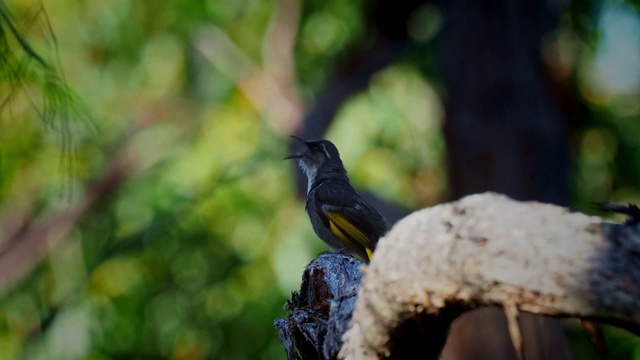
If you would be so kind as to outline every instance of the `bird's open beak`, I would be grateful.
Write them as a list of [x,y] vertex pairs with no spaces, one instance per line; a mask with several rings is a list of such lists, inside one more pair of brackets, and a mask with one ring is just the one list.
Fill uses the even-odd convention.
[[[293,154],[288,156],[284,158],[284,160],[291,159],[295,159],[302,158],[306,152],[306,151],[301,154]],[[300,142],[306,146],[306,141],[294,135],[291,135],[291,137]]]
[[301,157],[305,154],[294,154],[296,155],[291,155],[287,156],[284,158],[282,159],[285,160],[290,159],[294,159],[303,158]]

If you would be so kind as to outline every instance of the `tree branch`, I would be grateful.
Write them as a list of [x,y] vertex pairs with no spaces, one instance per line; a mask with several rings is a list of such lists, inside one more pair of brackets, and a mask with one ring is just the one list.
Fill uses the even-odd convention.
[[400,221],[379,243],[369,267],[365,269],[352,320],[352,327],[347,331],[339,357],[347,359],[411,358],[426,358],[437,359],[442,349],[451,322],[465,311],[484,306],[499,306],[507,309],[512,338],[518,335],[515,319],[520,311],[562,317],[576,317],[609,323],[637,332],[640,316],[640,241],[639,227],[604,223],[599,218],[571,212],[564,208],[536,202],[518,202],[494,193],[484,193],[416,212]]
[[47,253],[65,239],[76,223],[92,209],[100,201],[112,194],[128,177],[131,170],[131,164],[121,156],[115,156],[104,173],[91,184],[87,188],[78,204],[68,210],[58,211],[36,217],[28,211],[15,217],[10,217],[0,224],[12,230],[5,233],[0,233],[0,282],[0,294],[4,293],[14,284],[24,277]]

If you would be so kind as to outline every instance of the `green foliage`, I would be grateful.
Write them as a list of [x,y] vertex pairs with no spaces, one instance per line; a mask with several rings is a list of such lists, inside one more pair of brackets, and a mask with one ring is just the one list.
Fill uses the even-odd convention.
[[[269,109],[286,107],[288,90],[302,103],[320,90],[344,53],[366,41],[366,2],[362,1],[146,1],[58,1],[45,3],[24,1],[0,2],[0,92],[0,240],[14,225],[77,209],[95,189],[90,185],[115,163],[130,165],[116,191],[93,206],[24,278],[4,290],[0,303],[0,359],[53,359],[170,358],[181,359],[284,359],[284,353],[272,324],[274,318],[284,316],[283,303],[298,286],[303,267],[325,246],[311,232],[302,201],[295,197],[292,164],[281,160],[287,153],[287,137],[297,125],[276,117]],[[327,136],[340,148],[346,168],[357,186],[370,189],[387,200],[413,209],[438,203],[446,192],[445,146],[440,131],[443,115],[441,96],[433,84],[440,80],[422,76],[435,74],[434,48],[428,47],[375,75],[367,89],[351,98],[340,111]],[[638,201],[640,173],[637,107],[621,107],[615,92],[603,98],[590,97],[593,85],[583,76],[597,47],[597,36],[583,36],[567,45],[565,35],[580,31],[593,35],[594,30],[582,24],[578,31],[565,23],[558,31],[557,42],[562,49],[586,48],[584,59],[578,57],[575,84],[594,117],[572,130],[575,163],[572,180],[576,207],[585,209],[592,200]],[[273,55],[282,41],[269,39],[277,24],[296,36],[291,46],[292,84],[273,67]],[[638,348],[638,342],[611,331],[613,339],[622,339],[619,353],[628,354]],[[591,8],[582,4],[572,17],[583,19]],[[422,18],[437,18],[437,11],[430,8]],[[0,263],[7,245],[0,242]]]
[[339,57],[348,47],[366,40],[364,36],[366,19],[364,14],[366,2],[360,0],[347,2],[335,0],[321,2],[307,1],[301,1],[302,11],[295,51],[297,74],[300,79],[300,84],[306,90],[317,92],[326,82]]

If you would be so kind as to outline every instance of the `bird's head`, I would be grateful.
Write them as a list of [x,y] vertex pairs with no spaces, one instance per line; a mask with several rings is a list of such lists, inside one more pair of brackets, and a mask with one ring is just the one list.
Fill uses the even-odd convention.
[[292,135],[292,137],[306,146],[306,150],[300,154],[296,154],[288,156],[284,159],[299,159],[299,164],[302,169],[311,183],[316,179],[331,177],[346,177],[346,171],[344,168],[337,149],[334,144],[327,140],[311,140],[307,141]]

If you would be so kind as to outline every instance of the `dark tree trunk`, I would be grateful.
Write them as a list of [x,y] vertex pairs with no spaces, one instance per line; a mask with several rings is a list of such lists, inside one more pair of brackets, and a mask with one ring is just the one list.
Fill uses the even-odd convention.
[[[443,2],[444,21],[443,28],[443,69],[447,90],[445,132],[448,149],[448,160],[452,200],[466,195],[490,190],[503,193],[519,200],[537,200],[567,206],[569,195],[567,180],[568,158],[564,121],[545,84],[545,70],[542,62],[541,49],[545,35],[553,28],[557,16],[554,4],[543,1],[507,0],[478,1],[474,0],[452,0]],[[505,317],[500,309],[481,309],[459,319],[454,325],[443,355],[445,359],[515,359],[516,355],[508,335]],[[556,320],[530,315],[520,317],[524,340],[525,359],[565,359],[570,357],[562,327]]]

